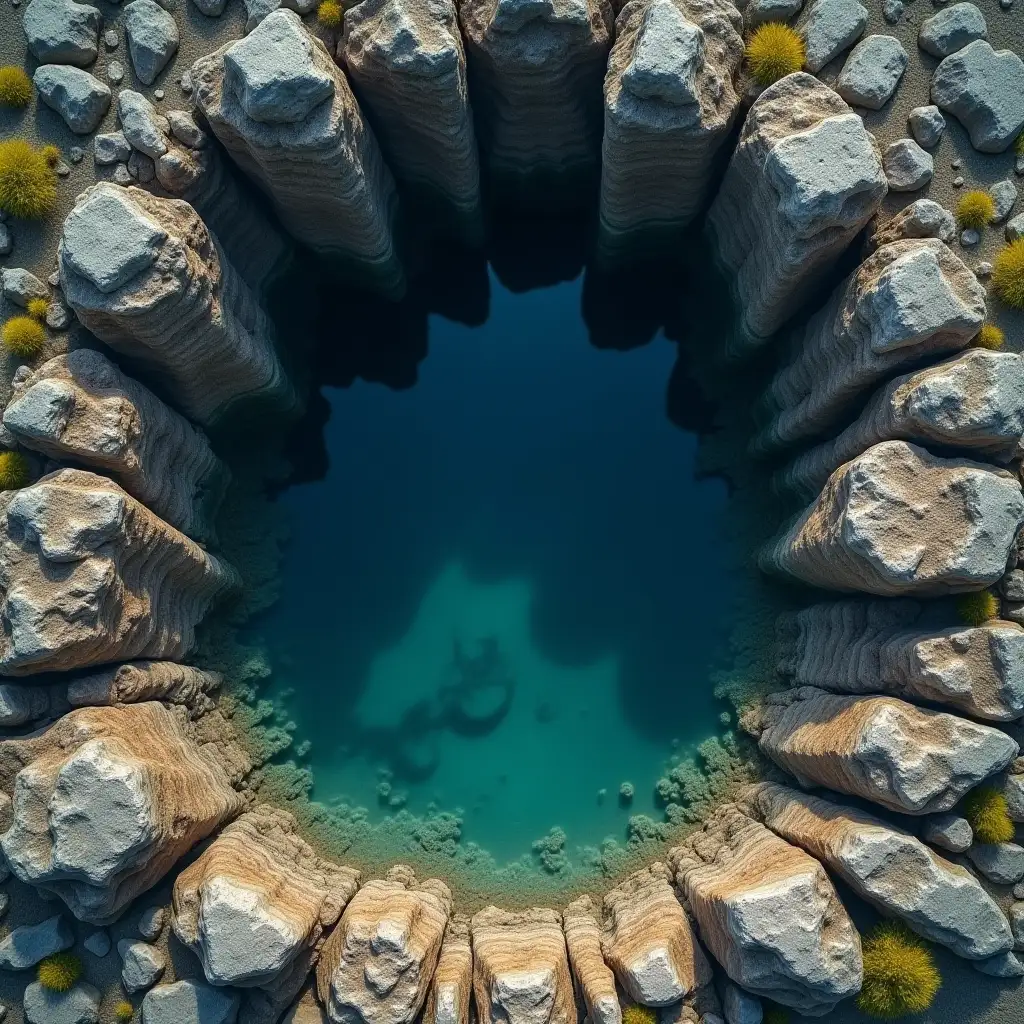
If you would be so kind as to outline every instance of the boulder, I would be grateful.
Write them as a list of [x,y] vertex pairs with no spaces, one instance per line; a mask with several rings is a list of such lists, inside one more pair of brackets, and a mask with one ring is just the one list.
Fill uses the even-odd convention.
[[1005,230],[1005,237],[1007,242],[1014,242],[1024,237],[1024,214],[1019,214],[1007,223]]
[[936,57],[945,57],[961,49],[973,41],[987,38],[987,25],[983,14],[974,3],[962,2],[941,9],[933,15],[922,22],[918,37],[918,45],[926,52]]
[[162,906],[152,906],[142,912],[136,926],[140,935],[149,942],[155,942],[160,936],[166,917],[166,909]]
[[473,966],[469,919],[463,915],[453,915],[448,924],[438,961],[431,983],[423,1015],[423,1024],[469,1024],[472,1000]]
[[58,684],[52,685],[23,685],[15,683],[1,683],[0,688],[0,728],[11,729],[43,718],[56,717],[68,709],[64,687]]
[[23,999],[24,1017],[26,1024],[98,1024],[101,998],[99,991],[93,986],[86,983],[77,984],[65,992],[58,992],[44,988],[39,982],[33,982],[26,987]]
[[967,856],[981,874],[996,885],[1010,886],[1024,879],[1024,847],[1012,842],[998,843],[985,843],[975,842],[967,852]]
[[161,198],[135,187],[123,188],[104,181],[83,192],[64,224],[58,251],[60,278],[66,300],[89,330],[159,384],[162,393],[193,420],[205,426],[221,421],[237,403],[257,401],[284,411],[295,410],[298,400],[275,351],[270,320],[229,262],[217,241],[187,202]]
[[93,6],[68,0],[30,0],[25,10],[23,24],[29,50],[40,64],[70,64],[85,68],[97,59],[98,52],[98,36],[102,18],[99,10]]
[[985,960],[975,961],[971,965],[979,972],[989,976],[1006,979],[1016,979],[1024,977],[1024,966],[1013,952],[1008,951]]
[[152,85],[178,49],[179,35],[173,16],[153,0],[135,0],[124,7],[124,23],[131,60],[137,76],[144,85]]
[[76,677],[67,685],[66,694],[68,703],[73,706],[111,706],[117,704],[132,704],[154,701],[181,706],[191,718],[212,711],[214,703],[209,694],[220,686],[221,674],[171,662],[149,661],[138,661],[102,669]]
[[861,36],[867,26],[869,18],[868,11],[855,0],[810,0],[804,7],[794,26],[804,39],[806,48],[805,67],[811,72],[816,74],[836,57],[855,43]]
[[934,172],[933,158],[912,139],[901,139],[888,146],[883,156],[883,166],[890,191],[895,192],[909,192],[921,190],[931,179]]
[[121,976],[123,985],[128,993],[136,993],[150,988],[160,979],[166,968],[166,956],[160,949],[144,942],[125,939],[119,942],[117,948],[123,962]]
[[1004,732],[941,712],[921,709],[892,697],[835,695],[809,686],[767,696],[759,709],[744,719],[744,726],[757,734],[760,752],[793,775],[803,787],[819,786],[864,798],[896,812],[917,816],[951,810],[972,787],[1003,770],[1018,754],[1017,744]]
[[1007,220],[1015,205],[1018,197],[1018,191],[1016,185],[1008,178],[991,185],[988,191],[995,205],[995,212],[991,223],[1000,224]]
[[44,103],[59,114],[72,132],[79,134],[90,134],[96,129],[109,109],[112,94],[109,87],[84,70],[70,65],[54,64],[45,64],[36,69],[33,75],[33,84]]
[[973,830],[967,820],[954,814],[947,813],[927,817],[922,824],[921,838],[932,845],[937,846],[954,853],[962,853],[970,847],[973,841]]
[[913,108],[909,114],[908,122],[912,135],[919,145],[927,149],[933,148],[941,139],[946,127],[945,119],[937,106],[932,104]]
[[142,1002],[142,1024],[235,1024],[239,1006],[239,994],[230,989],[219,989],[197,981],[185,980],[166,985],[159,985],[148,992]]
[[723,986],[722,1005],[725,1024],[762,1024],[764,1012],[760,1000],[756,997],[730,982],[726,982]]
[[30,272],[22,268],[7,268],[0,271],[0,278],[2,282],[4,298],[10,301],[22,309],[26,308],[29,301],[34,298],[49,299],[49,291],[46,285]]
[[720,189],[710,209],[709,220],[725,271],[734,276],[741,312],[741,333],[730,342],[734,355],[761,345],[809,298],[857,234],[873,216],[887,191],[878,145],[860,120],[837,94],[809,74],[797,72],[766,88],[752,104]]
[[741,801],[778,836],[803,848],[884,915],[901,920],[921,936],[971,960],[985,959],[1011,949],[1013,940],[1009,925],[998,905],[968,870],[944,859],[908,833],[866,813],[770,783],[759,783],[744,793]]
[[133,148],[155,160],[167,152],[170,124],[167,118],[160,114],[143,94],[123,88],[118,95],[118,116],[122,125],[122,133]]
[[67,461],[111,476],[125,490],[176,529],[201,542],[215,541],[214,520],[230,476],[224,464],[214,455],[205,436],[144,387],[125,375],[101,353],[86,348],[53,358],[15,385],[13,396],[4,412],[4,425],[23,446],[52,458]]
[[571,967],[592,1024],[621,1024],[622,1014],[614,975],[606,963],[602,954],[600,912],[590,896],[584,895],[569,904],[563,912],[563,929]]
[[803,0],[749,0],[749,2],[736,4],[737,8],[742,11],[745,25],[752,29],[765,22],[787,22],[801,11],[803,4]]
[[46,958],[56,953],[70,949],[75,943],[74,933],[64,916],[58,915],[32,925],[21,925],[12,929],[0,942],[0,969],[18,971],[33,967]]
[[850,104],[874,110],[880,110],[892,96],[907,67],[909,58],[901,43],[893,37],[885,35],[870,35],[857,44],[847,59],[835,85],[836,92]]
[[708,822],[669,854],[676,880],[696,921],[702,940],[732,980],[745,990],[807,1015],[824,1016],[840,1001],[860,991],[863,973],[859,936],[822,867],[811,856],[782,840],[730,804],[717,810]]
[[423,1007],[438,960],[445,931],[452,907],[451,891],[437,878],[418,883],[411,869],[398,864],[389,871],[385,879],[367,882],[350,900],[339,923],[324,943],[316,968],[318,994],[330,1020],[342,1024],[412,1024]]

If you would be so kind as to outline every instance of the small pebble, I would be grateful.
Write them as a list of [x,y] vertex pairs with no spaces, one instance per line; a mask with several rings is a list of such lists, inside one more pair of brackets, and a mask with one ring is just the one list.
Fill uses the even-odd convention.
[[965,183],[965,179],[961,176],[957,176],[953,178],[951,183],[953,187],[958,188],[962,187]]
[[157,939],[163,927],[165,916],[165,908],[157,906],[149,908],[141,914],[138,924],[138,932],[146,939],[152,941]]
[[59,271],[55,271],[48,276],[47,281],[51,287],[56,288],[60,285],[60,280]]
[[63,160],[59,160],[54,170],[57,175],[61,177],[66,177],[70,175],[71,169]]
[[105,45],[108,50],[113,50],[117,48],[119,44],[119,38],[117,32],[111,28],[105,31],[103,38]]
[[60,331],[66,329],[70,322],[71,316],[67,307],[61,302],[52,299],[48,305],[45,319],[48,327],[55,331]]
[[190,94],[193,90],[193,85],[190,73],[186,71],[181,77],[179,84],[183,93]]
[[114,84],[118,84],[122,82],[124,77],[124,69],[122,64],[118,61],[114,60],[108,64],[106,72],[108,80]]
[[1013,891],[1013,895],[1016,900],[1024,900],[1024,882],[1015,884]]
[[84,157],[84,151],[81,147],[75,146],[70,149],[69,154],[72,163],[77,164],[81,162]]
[[90,934],[84,941],[84,946],[88,952],[100,958],[106,957],[109,953],[112,945],[109,933],[104,929],[98,929]]
[[958,159],[953,159],[950,164],[952,169],[957,170],[962,167],[962,161]]
[[156,89],[154,92],[155,99],[159,101],[164,99],[165,95],[165,91],[162,89]]
[[131,184],[133,180],[126,163],[118,163],[114,169],[113,178],[114,182],[121,185],[127,185]]
[[984,278],[990,276],[992,272],[992,263],[985,261],[978,263],[975,269],[975,275],[980,278]]
[[977,230],[969,228],[963,231],[960,237],[960,244],[964,247],[972,247],[976,245],[980,242],[980,235]]
[[1000,5],[1001,9],[1005,10],[1009,10],[1013,5],[1014,0],[1000,0]]
[[891,24],[898,23],[904,12],[905,8],[902,0],[883,0],[882,8],[884,17],[887,22]]

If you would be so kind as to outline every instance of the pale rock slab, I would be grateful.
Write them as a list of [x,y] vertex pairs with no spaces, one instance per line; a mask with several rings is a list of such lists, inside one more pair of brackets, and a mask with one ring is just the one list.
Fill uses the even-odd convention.
[[220,686],[222,680],[220,674],[172,662],[158,661],[138,661],[104,668],[74,678],[66,687],[66,699],[71,706],[111,706],[117,704],[132,704],[156,701],[182,707],[191,718],[196,718],[213,710],[215,701],[209,695]]
[[219,989],[201,982],[186,980],[157,986],[148,992],[142,1002],[142,1024],[236,1024],[240,1000],[239,994],[230,989]]
[[1005,179],[992,185],[989,189],[989,193],[995,205],[995,213],[992,219],[992,224],[1000,224],[1007,220],[1015,205],[1018,197],[1018,190],[1015,184],[1010,179]]
[[736,4],[737,8],[742,11],[745,27],[752,29],[765,22],[773,21],[786,22],[798,14],[803,6],[803,0],[750,0],[750,2]]
[[99,30],[102,18],[98,8],[68,0],[30,0],[24,14],[23,25],[30,52],[42,64],[71,64],[83,68],[97,59]]
[[77,134],[89,134],[97,128],[110,106],[112,93],[108,86],[84,70],[70,65],[44,64],[33,73],[32,81],[40,97],[46,105],[59,114],[71,131]]
[[794,26],[804,39],[806,48],[805,68],[816,74],[827,64],[858,40],[867,26],[869,18],[867,9],[855,0],[810,0],[804,7]]
[[125,138],[133,148],[155,160],[159,159],[167,151],[170,126],[168,119],[158,112],[145,96],[132,90],[124,89],[118,93],[117,111]]
[[166,957],[161,950],[144,942],[124,939],[118,943],[117,949],[123,963],[121,975],[123,985],[128,993],[134,993],[151,988],[162,976],[167,967]]
[[159,937],[162,930],[166,916],[166,909],[162,906],[153,906],[143,911],[139,918],[136,927],[140,935],[149,942],[155,942]]
[[964,853],[973,843],[973,831],[967,820],[954,814],[947,813],[928,817],[923,821],[921,837],[924,841],[954,853]]
[[912,139],[901,139],[888,146],[883,155],[883,166],[890,191],[895,192],[911,192],[921,190],[931,179],[934,172],[933,158]]
[[945,57],[961,49],[973,41],[987,38],[987,25],[981,10],[974,3],[962,2],[941,9],[922,23],[918,37],[918,45],[926,52],[936,57]]
[[622,1016],[614,975],[604,960],[601,943],[600,910],[590,896],[584,895],[569,904],[563,912],[563,928],[571,967],[586,1006],[589,1019],[595,1024],[621,1024]]
[[94,138],[94,160],[97,166],[108,166],[122,162],[126,162],[131,156],[132,148],[123,132],[97,134]]
[[134,0],[124,8],[124,22],[130,56],[137,76],[144,85],[151,85],[163,70],[177,50],[179,43],[179,33],[173,16],[154,0]]
[[867,244],[868,252],[872,253],[881,247],[897,241],[918,238],[935,238],[949,245],[953,242],[957,235],[955,216],[935,201],[928,199],[918,199],[901,210],[886,223],[873,233]]
[[[464,915],[455,914],[450,919],[443,940],[437,966],[434,972],[423,1014],[423,1024],[469,1024],[472,1004],[473,964],[469,918]],[[615,1024],[615,1022],[595,1021],[595,1024]]]
[[933,104],[914,108],[909,115],[908,121],[911,132],[918,144],[927,149],[933,148],[941,139],[946,127],[945,119],[937,106]]
[[0,970],[24,970],[34,966],[47,957],[71,948],[75,941],[74,934],[65,917],[57,915],[36,924],[19,926],[11,930],[0,942]]
[[880,110],[893,95],[908,65],[908,55],[900,42],[892,36],[882,35],[869,35],[857,44],[847,59],[835,85],[836,92],[850,104],[873,110]]
[[26,987],[23,999],[23,1005],[26,1024],[98,1024],[101,998],[99,991],[93,986],[84,982],[75,985],[65,993],[45,989],[39,982],[34,982]]
[[21,308],[26,308],[29,301],[34,298],[49,299],[49,292],[46,285],[30,272],[22,268],[5,268],[0,273],[3,289],[3,297]]

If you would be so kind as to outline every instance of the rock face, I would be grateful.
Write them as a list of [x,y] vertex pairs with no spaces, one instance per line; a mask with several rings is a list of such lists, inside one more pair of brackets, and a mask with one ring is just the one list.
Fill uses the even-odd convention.
[[596,172],[601,134],[601,85],[613,31],[613,12],[608,0],[470,0],[460,5],[459,16],[467,48],[473,97],[481,133],[481,154],[492,176],[507,189],[534,178]]
[[452,229],[474,241],[482,232],[479,164],[467,83],[466,59],[453,0],[368,0],[346,12],[341,50],[349,74],[371,116],[387,165],[403,185],[426,194],[425,201],[442,199],[454,221]]
[[137,661],[74,677],[66,689],[67,702],[72,706],[107,706],[157,701],[182,707],[192,719],[213,710],[214,704],[209,695],[221,685],[221,674],[171,662],[153,661]]
[[598,919],[599,911],[590,896],[585,895],[570,903],[563,913],[563,927],[571,968],[586,1006],[588,1015],[593,1024],[621,1024],[622,1015],[614,975],[604,961],[601,944],[601,926]]
[[821,1016],[831,1011],[839,1001],[858,992],[862,983],[860,938],[822,867],[809,855],[781,840],[730,804],[718,810],[702,830],[692,835],[669,855],[676,872],[676,881],[698,923],[701,938],[732,980],[748,991],[794,1009],[805,1015]]
[[939,459],[919,447],[898,440],[879,443],[833,472],[820,495],[777,540],[760,552],[761,569],[787,574],[812,585],[828,589],[888,596],[928,596],[976,591],[995,582],[1003,574],[1014,537],[1024,515],[1020,483],[1011,474],[964,459]]
[[868,814],[769,783],[755,785],[743,795],[743,801],[774,833],[806,850],[885,915],[898,918],[922,936],[968,959],[982,959],[1010,949],[1013,941],[1008,922],[998,906],[969,871],[942,858],[912,836]]
[[0,496],[2,617],[0,632],[0,670],[9,676],[64,670],[132,658],[181,659],[192,647],[195,629],[213,603],[240,583],[236,571],[163,522],[109,479],[82,471],[66,469],[45,476],[29,487]]
[[465,915],[453,915],[449,922],[443,941],[437,965],[432,979],[423,1017],[424,1024],[469,1024],[472,999],[473,965],[469,920]]
[[228,481],[228,470],[212,452],[206,437],[142,386],[121,373],[105,356],[95,350],[79,349],[52,359],[14,387],[14,395],[4,412],[4,425],[22,445],[55,459],[65,460],[108,474],[127,491],[172,526],[199,541],[207,542],[215,538],[214,519]]
[[[853,408],[864,391],[901,369],[965,348],[979,331],[986,317],[985,291],[970,270],[937,237],[901,239],[881,246],[832,293],[824,307],[810,318],[788,362],[773,379],[765,401],[775,416],[755,441],[758,448],[768,448],[820,433]],[[922,229],[942,231],[942,209],[925,208]]]
[[26,739],[0,741],[0,789],[13,797],[14,822],[0,840],[8,864],[19,879],[60,896],[78,919],[104,925],[115,919],[134,898],[157,882],[187,850],[240,810],[243,800],[231,787],[209,744],[199,746],[184,714],[149,702],[110,708],[81,708],[70,712],[44,732]]
[[917,815],[950,810],[974,786],[1005,768],[1018,754],[1017,744],[1002,731],[947,714],[918,708],[892,697],[835,695],[812,687],[802,687],[767,697],[752,726],[759,735],[760,752],[796,777],[802,786],[822,786],[838,792],[859,796],[901,813]]
[[573,987],[559,913],[552,910],[536,908],[517,913],[489,907],[474,915],[471,922],[474,963],[474,1000],[480,1024],[573,1024],[576,1020]]
[[957,626],[937,630],[916,624],[921,608],[912,601],[853,601],[817,604],[779,622],[785,653],[779,669],[797,685],[810,685],[837,692],[856,694],[886,694],[914,701],[919,700],[954,706],[972,717],[997,721],[1011,721],[1024,716],[1024,631],[1014,623],[996,620],[977,627]]
[[735,278],[741,309],[741,336],[731,343],[742,350],[761,345],[798,309],[877,209],[887,190],[878,145],[859,119],[837,94],[807,73],[796,73],[765,89],[752,104],[719,192],[708,215],[723,265]]
[[384,880],[371,880],[351,899],[339,923],[322,948],[316,971],[318,993],[330,1019],[341,1024],[412,1024],[426,1000],[452,906],[451,890],[436,878],[419,884],[410,868],[396,864]]
[[604,956],[619,982],[633,1000],[648,1006],[667,1006],[680,1001],[711,981],[711,968],[694,935],[689,921],[671,885],[671,872],[665,865],[658,862],[631,875],[604,897],[605,920],[602,939]]
[[396,190],[372,132],[366,123],[344,76],[322,44],[307,32],[293,11],[279,10],[269,15],[246,38],[228,44],[196,62],[191,71],[195,101],[213,131],[245,173],[267,193],[281,221],[291,235],[315,251],[345,261],[359,278],[384,291],[399,291],[403,282],[390,227]]
[[631,0],[620,11],[605,79],[600,214],[606,245],[611,249],[622,235],[683,227],[703,208],[718,168],[718,153],[732,129],[739,107],[737,83],[743,58],[742,18],[728,0]]

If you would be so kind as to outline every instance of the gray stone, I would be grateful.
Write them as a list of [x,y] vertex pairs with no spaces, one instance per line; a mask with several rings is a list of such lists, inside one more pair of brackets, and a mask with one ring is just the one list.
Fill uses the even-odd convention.
[[[1024,902],[1015,902],[1010,908],[1008,916],[1015,942],[1015,949],[1019,950],[1024,948]],[[1014,897],[1020,899],[1017,896],[1018,887],[1014,887]]]
[[922,23],[918,38],[918,45],[926,52],[937,57],[945,57],[961,49],[973,41],[987,38],[987,26],[984,17],[978,7],[972,3],[962,2],[943,9]]
[[163,927],[166,915],[165,907],[155,906],[144,910],[140,917],[137,927],[140,934],[149,941],[154,941],[158,938]]
[[138,151],[133,151],[127,163],[128,169],[133,178],[143,184],[151,183],[156,176],[154,159]]
[[194,119],[187,111],[173,110],[166,113],[166,118],[170,127],[171,134],[180,142],[192,149],[202,148],[207,143],[208,137],[197,125]]
[[976,229],[964,229],[960,236],[960,245],[965,248],[970,248],[978,245],[980,241],[980,234]]
[[[1005,229],[1005,237],[1008,242],[1016,241],[1024,236],[1024,214],[1020,214],[1008,222]],[[1022,596],[1021,600],[1024,600],[1024,596]]]
[[888,23],[893,24],[897,24],[901,19],[905,10],[903,0],[883,0],[882,8],[883,12],[883,16]]
[[227,0],[191,0],[200,12],[209,17],[215,17],[222,14],[226,6]]
[[1018,190],[1011,180],[1006,179],[993,184],[988,191],[995,204],[995,213],[990,223],[997,224],[1002,223],[1008,218],[1014,207],[1018,196]]
[[987,261],[981,261],[975,266],[974,271],[975,275],[979,278],[985,278],[991,276],[992,270],[993,268],[991,263]]
[[9,228],[6,223],[0,222],[0,256],[8,256],[13,250],[13,239]]
[[914,108],[909,115],[909,126],[916,141],[923,147],[927,149],[933,148],[941,139],[946,127],[945,119],[937,106],[933,105],[927,105]]
[[1024,848],[1014,843],[996,843],[982,844],[974,844],[966,853],[976,868],[989,880],[999,885],[1012,885],[1024,878]]
[[120,61],[113,60],[108,63],[106,72],[108,81],[116,85],[121,83],[124,78],[124,68]]
[[94,160],[97,165],[104,166],[127,161],[132,154],[132,147],[122,132],[97,134],[94,138]]
[[108,29],[103,33],[103,38],[106,49],[111,51],[117,49],[119,42],[119,38],[117,32],[113,29]]
[[4,892],[0,892],[0,918],[5,917],[10,907],[10,897],[8,893]]
[[152,84],[177,50],[179,43],[179,33],[173,17],[153,0],[134,0],[124,8],[124,21],[130,56],[137,76],[146,85]]
[[1015,978],[1024,977],[1024,967],[1013,952],[1008,951],[1002,954],[982,960],[972,962],[972,966],[981,973],[998,978]]
[[96,129],[109,109],[112,96],[109,87],[86,71],[70,65],[49,64],[38,67],[33,75],[33,82],[42,100],[62,117],[69,129],[77,134],[89,134]]
[[912,192],[921,189],[931,180],[934,172],[933,158],[912,139],[902,139],[888,146],[883,155],[883,167],[891,192]]
[[48,715],[51,709],[50,691],[48,687],[27,685],[6,682],[0,684],[0,728],[13,728],[38,719]]
[[10,970],[23,970],[34,966],[47,957],[57,952],[69,949],[74,945],[74,935],[64,916],[57,915],[34,925],[23,925],[14,929],[0,941],[0,968]]
[[856,0],[812,0],[804,9],[796,25],[806,44],[805,68],[816,74],[832,60],[855,43],[863,33],[869,21],[868,11]]
[[143,1024],[232,1024],[236,1021],[240,1000],[238,993],[231,988],[217,988],[197,981],[180,981],[172,984],[156,986],[147,993],[142,1004]]
[[799,13],[803,6],[803,0],[751,0],[744,11],[744,19],[748,28],[753,28],[763,23],[772,21],[786,22]]
[[0,272],[2,276],[2,290],[5,298],[21,308],[26,308],[29,301],[34,298],[48,298],[49,294],[46,285],[30,272],[21,268],[8,268]]
[[722,989],[722,1007],[726,1024],[761,1024],[763,1017],[763,1009],[759,999],[730,981],[726,981]]
[[166,958],[163,952],[155,947],[140,941],[120,940],[117,948],[123,962],[122,981],[127,992],[134,993],[151,988],[162,976],[166,968]]
[[106,929],[97,929],[89,934],[84,940],[83,945],[88,952],[97,957],[102,958],[106,957],[112,948],[112,944],[110,936]]
[[123,133],[131,146],[156,160],[168,150],[166,139],[170,129],[166,118],[159,114],[149,101],[142,94],[129,90],[122,90],[118,96],[118,114],[121,121]]
[[123,162],[119,162],[114,169],[112,180],[119,185],[126,186],[132,183],[133,179],[128,169],[127,163]]
[[943,59],[932,76],[931,99],[943,110],[956,116],[966,128],[974,148],[982,152],[997,153],[1005,151],[1024,127],[1024,60],[1010,50],[995,51],[986,41],[977,40],[961,50]]
[[85,152],[80,146],[72,146],[69,152],[69,155],[72,163],[77,164],[81,162],[84,158]]
[[836,91],[849,103],[877,111],[891,98],[908,64],[908,56],[901,43],[893,37],[885,35],[870,35],[857,44],[848,58],[835,84]]
[[970,847],[973,841],[973,831],[968,821],[960,816],[950,813],[929,816],[923,823],[922,832],[922,840],[955,853],[962,853]]
[[99,1021],[100,993],[92,985],[81,983],[63,993],[46,990],[37,981],[26,987],[24,998],[24,1011],[27,1024],[95,1024]]
[[23,24],[30,51],[41,64],[71,64],[84,67],[92,63],[98,55],[98,35],[102,16],[97,8],[67,0],[31,0],[25,11]]
[[1011,601],[1024,601],[1024,570],[1018,569],[1014,569],[1006,574],[1000,581],[1000,589],[1004,597]]

